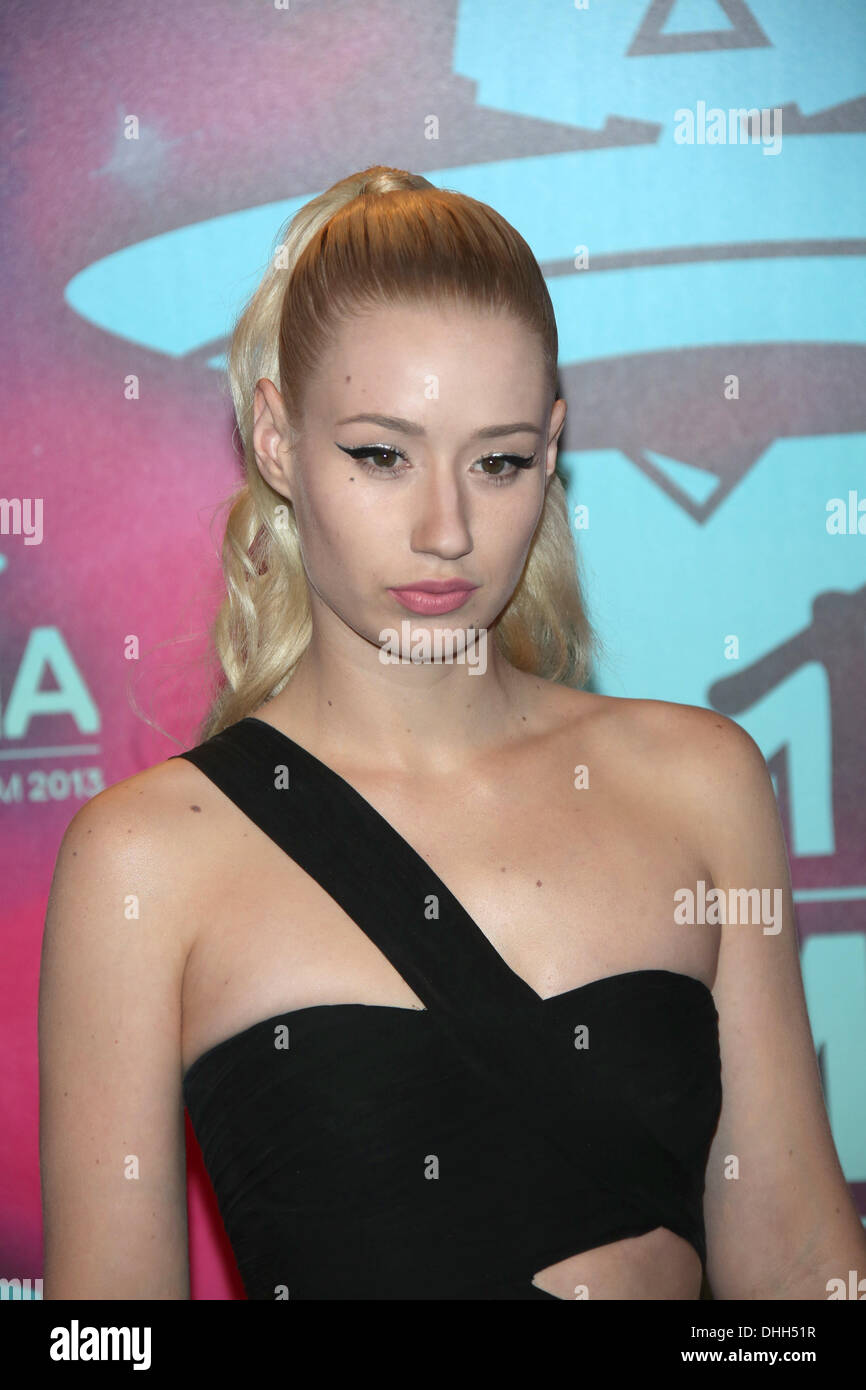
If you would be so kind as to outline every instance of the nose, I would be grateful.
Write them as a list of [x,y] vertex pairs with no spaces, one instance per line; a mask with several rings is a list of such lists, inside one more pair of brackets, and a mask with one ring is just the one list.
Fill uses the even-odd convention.
[[415,495],[417,506],[411,529],[411,549],[416,553],[432,553],[448,559],[458,559],[473,549],[469,512],[469,501],[463,493],[453,470],[440,460],[437,466],[430,467]]

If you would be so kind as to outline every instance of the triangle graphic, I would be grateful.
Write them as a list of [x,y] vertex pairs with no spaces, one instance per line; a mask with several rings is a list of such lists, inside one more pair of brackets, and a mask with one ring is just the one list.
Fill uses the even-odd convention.
[[[689,22],[689,12],[695,13],[691,0],[651,0],[627,53],[628,57],[772,46],[768,37],[758,23],[745,0],[703,0],[700,13],[708,20],[710,4],[719,12],[717,22],[728,21],[724,28],[704,28],[684,30],[682,26]],[[676,28],[667,29],[671,20]]]
[[717,0],[678,0],[670,9],[662,28],[665,35],[676,33],[712,32],[733,27]]
[[721,485],[721,479],[716,475],[705,470],[645,448],[641,451],[643,458],[668,480],[679,493],[688,497],[701,508]]

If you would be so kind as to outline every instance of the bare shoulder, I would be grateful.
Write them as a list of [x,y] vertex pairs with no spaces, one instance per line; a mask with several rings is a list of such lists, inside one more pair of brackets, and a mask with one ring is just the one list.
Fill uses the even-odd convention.
[[185,908],[200,878],[203,833],[200,826],[202,802],[215,791],[192,764],[181,757],[166,760],[117,782],[99,792],[76,812],[66,829],[57,856],[52,887],[52,900],[80,883],[85,886],[135,885],[138,898],[146,897],[154,919],[182,951],[190,945],[194,922]]
[[624,794],[648,799],[689,830],[695,849],[709,866],[736,834],[748,836],[750,829],[760,828],[762,834],[775,833],[777,814],[772,780],[761,750],[749,733],[729,717],[704,707],[658,700],[613,697],[572,690],[562,708],[570,747],[585,751],[591,774],[593,760],[608,781],[615,777]]
[[[660,700],[615,697],[582,691],[568,691],[575,735],[584,729],[601,743],[620,750],[629,759],[639,758],[641,767],[650,765],[684,784],[691,778],[699,785],[714,777],[724,779],[752,768],[759,772],[765,765],[760,749],[748,733],[732,719],[709,708]],[[569,700],[563,707],[568,712]]]
[[624,746],[641,755],[642,764],[653,772],[656,786],[668,789],[711,868],[723,869],[728,851],[740,848],[754,836],[765,845],[771,843],[777,860],[784,852],[773,783],[760,747],[744,728],[725,715],[704,707],[651,700],[625,701],[633,709],[625,711],[621,726]]
[[153,765],[108,786],[85,803],[70,823],[96,816],[108,827],[116,817],[122,817],[135,809],[135,813],[155,822],[189,807],[188,795],[202,786],[202,776],[193,764],[183,757],[172,757]]
[[749,735],[735,721],[713,710],[700,706],[653,699],[614,697],[593,694],[590,712],[610,723],[619,737],[627,737],[631,743],[642,744],[647,752],[657,748],[666,753],[686,740],[689,750],[697,755],[721,746],[724,741],[735,744],[742,740],[753,743]]

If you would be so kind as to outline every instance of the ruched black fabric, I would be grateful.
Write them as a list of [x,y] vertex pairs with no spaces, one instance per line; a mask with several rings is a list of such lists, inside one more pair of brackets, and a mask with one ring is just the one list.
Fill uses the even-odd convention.
[[348,782],[264,720],[250,716],[184,754],[330,894],[382,951],[423,1002],[424,1009],[342,1003],[296,1009],[268,1018],[221,1042],[194,1061],[184,1076],[183,1094],[249,1299],[553,1299],[530,1282],[534,1274],[568,1256],[664,1226],[691,1243],[707,1268],[702,1199],[706,1162],[722,1104],[718,1020],[711,991],[695,977],[661,969],[617,973],[544,1000],[511,969],[431,867]]

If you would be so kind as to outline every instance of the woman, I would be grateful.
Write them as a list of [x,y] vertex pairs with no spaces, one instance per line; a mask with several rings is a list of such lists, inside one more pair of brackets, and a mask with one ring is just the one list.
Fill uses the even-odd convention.
[[[377,166],[342,181],[300,211],[233,335],[229,370],[247,470],[224,539],[227,595],[214,632],[226,679],[194,749],[109,788],[77,812],[61,845],[46,924],[40,1001],[46,1297],[188,1298],[183,1107],[188,1106],[251,1299],[698,1299],[704,1272],[716,1298],[824,1298],[827,1279],[864,1265],[864,1239],[830,1136],[804,1002],[786,854],[767,768],[754,742],[733,722],[702,708],[595,695],[584,688],[592,648],[555,455],[567,408],[556,391],[557,331],[544,279],[525,241],[491,208],[400,171]],[[688,922],[683,897],[779,889],[782,930]]]

